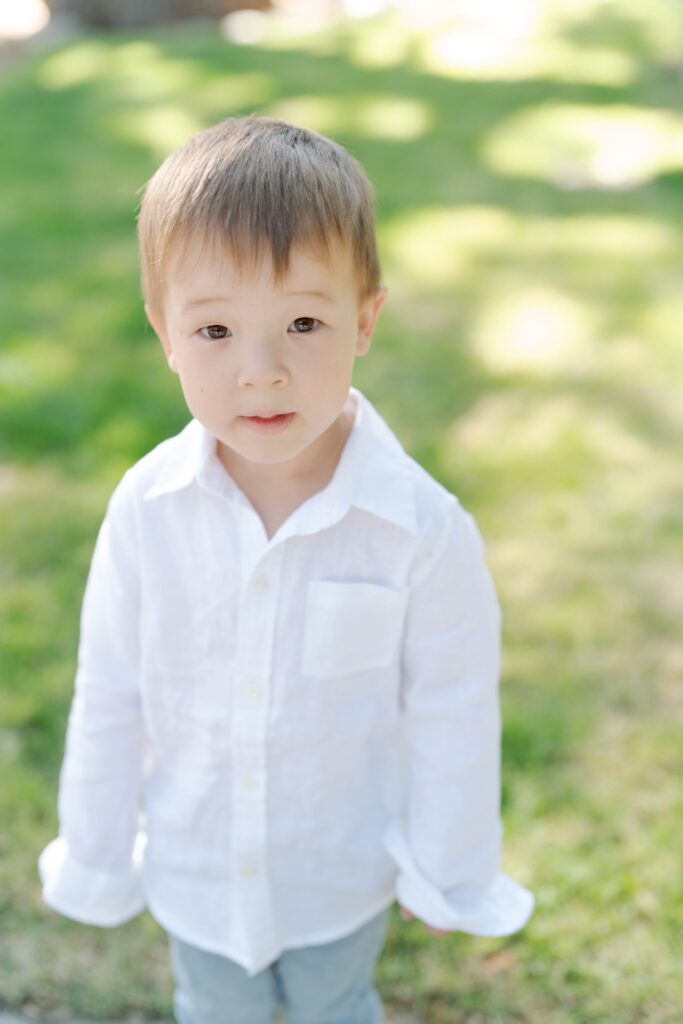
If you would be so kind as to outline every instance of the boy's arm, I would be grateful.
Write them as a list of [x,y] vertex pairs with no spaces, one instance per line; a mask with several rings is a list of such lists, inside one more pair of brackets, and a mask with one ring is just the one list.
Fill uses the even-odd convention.
[[120,484],[110,501],[96,541],[81,610],[78,663],[59,782],[58,806],[60,833],[40,854],[38,865],[44,902],[57,912],[81,922],[103,926],[116,926],[141,912],[145,907],[140,875],[144,836],[139,829],[139,803],[142,777],[143,734],[138,685],[138,614],[139,608],[134,511]]
[[500,817],[500,715],[498,689],[501,615],[494,587],[484,559],[484,544],[474,521],[455,499],[435,543],[416,568],[406,622],[403,658],[402,699],[403,732],[410,754],[410,781],[406,820],[391,822],[385,836],[386,847],[398,865],[397,894],[400,904],[431,927],[487,936],[503,936],[522,928],[533,910],[533,895],[500,871],[502,832]]

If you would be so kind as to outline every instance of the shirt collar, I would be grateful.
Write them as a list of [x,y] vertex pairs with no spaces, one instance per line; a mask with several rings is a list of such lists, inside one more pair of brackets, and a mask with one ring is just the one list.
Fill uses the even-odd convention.
[[[408,470],[409,460],[399,441],[367,398],[354,386],[349,391],[357,399],[354,423],[332,478],[325,488],[305,501],[292,517],[292,532],[312,533],[340,519],[351,506],[362,509],[393,523],[413,534],[417,533],[414,486]],[[175,439],[178,443],[171,447],[153,482],[143,495],[145,501],[177,491],[196,482],[207,490],[245,505],[245,497],[220,462],[216,453],[216,439],[198,420],[192,419]]]

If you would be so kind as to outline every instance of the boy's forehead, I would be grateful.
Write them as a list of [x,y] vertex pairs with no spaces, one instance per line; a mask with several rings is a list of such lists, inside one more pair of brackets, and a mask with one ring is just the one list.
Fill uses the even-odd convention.
[[350,247],[334,241],[326,253],[321,247],[293,246],[290,252],[287,272],[281,280],[276,280],[272,257],[265,246],[259,253],[240,261],[229,248],[195,243],[187,245],[169,261],[168,285],[171,291],[184,297],[198,289],[213,289],[212,294],[219,295],[223,292],[258,284],[283,293],[301,291],[305,292],[316,291],[338,293],[352,288],[355,276]]

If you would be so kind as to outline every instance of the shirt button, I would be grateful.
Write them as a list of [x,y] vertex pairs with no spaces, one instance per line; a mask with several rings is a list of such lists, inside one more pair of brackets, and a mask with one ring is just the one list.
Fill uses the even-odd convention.
[[263,592],[267,590],[269,586],[269,581],[265,576],[261,575],[256,577],[254,581],[254,585],[255,589],[259,592]]
[[242,873],[244,876],[251,877],[258,875],[259,871],[257,865],[253,863],[246,863],[242,868]]
[[255,790],[258,786],[258,780],[256,776],[252,774],[247,774],[242,777],[242,781],[243,787],[250,790]]
[[249,682],[247,688],[247,692],[250,697],[255,698],[261,695],[261,688],[257,681],[253,680]]

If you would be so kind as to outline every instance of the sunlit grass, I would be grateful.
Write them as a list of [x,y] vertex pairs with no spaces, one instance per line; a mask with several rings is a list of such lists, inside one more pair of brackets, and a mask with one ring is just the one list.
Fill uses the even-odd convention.
[[526,0],[454,0],[449,3],[398,3],[394,11],[377,13],[354,24],[343,20],[330,23],[330,9],[324,5],[295,6],[288,12],[239,11],[225,19],[224,34],[232,43],[257,44],[265,50],[282,51],[294,47],[320,55],[334,54],[343,48],[350,60],[365,68],[407,67],[453,79],[485,82],[539,80],[620,88],[637,83],[653,64],[675,65],[683,46],[683,27],[675,0],[651,0],[646,9],[638,0]]
[[[418,279],[420,286],[441,288],[449,282],[479,278],[483,269],[490,271],[501,265],[510,266],[508,254],[513,247],[520,262],[533,262],[548,271],[548,255],[552,254],[554,268],[571,276],[588,288],[592,277],[599,268],[612,275],[614,285],[616,271],[624,284],[630,276],[645,274],[665,281],[662,274],[663,267],[675,268],[679,259],[680,239],[676,226],[658,219],[630,214],[609,215],[599,212],[589,216],[577,212],[564,217],[527,216],[490,205],[469,206],[461,203],[450,207],[423,206],[396,213],[380,227],[391,273],[404,284],[410,279]],[[673,288],[669,299],[674,302],[676,294]]]
[[478,517],[503,606],[505,870],[534,889],[539,906],[526,931],[509,939],[434,938],[394,917],[377,979],[388,1005],[410,1007],[427,1023],[678,1024],[683,997],[683,887],[681,882],[683,731],[680,562],[683,327],[679,69],[683,62],[683,9],[664,0],[510,4],[458,0],[449,20],[434,3],[336,25],[243,12],[241,39],[196,25],[118,37],[92,36],[17,66],[0,83],[4,157],[0,166],[0,336],[0,814],[0,993],[11,1006],[107,1019],[133,1012],[169,1017],[171,988],[164,935],[148,914],[112,931],[84,927],[47,912],[40,902],[36,857],[56,828],[56,786],[75,666],[79,607],[96,532],[112,488],[129,465],[189,419],[182,395],[143,316],[137,277],[135,214],[140,189],[166,153],[196,130],[232,113],[277,113],[339,138],[365,166],[376,188],[382,262],[390,293],[370,356],[358,362],[356,378],[412,453]]
[[434,116],[431,107],[426,103],[407,97],[393,98],[384,94],[360,96],[353,102],[337,97],[294,97],[273,103],[269,109],[274,115],[299,123],[303,123],[317,131],[334,136],[351,133],[373,139],[394,140],[398,142],[417,140],[431,132],[434,126]]
[[672,112],[617,105],[606,107],[547,103],[519,111],[505,123],[499,125],[483,143],[482,156],[498,173],[543,178],[561,187],[571,188],[588,187],[625,188],[640,184],[668,171],[683,170],[683,116]]

